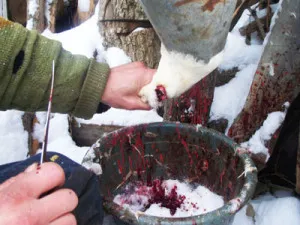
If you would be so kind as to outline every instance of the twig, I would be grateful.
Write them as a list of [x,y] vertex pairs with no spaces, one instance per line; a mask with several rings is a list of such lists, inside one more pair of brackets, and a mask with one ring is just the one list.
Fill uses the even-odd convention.
[[260,19],[258,17],[255,10],[253,10],[249,7],[248,9],[255,20],[256,24],[258,28],[258,30],[262,38],[263,39],[264,39],[266,35],[264,30],[263,28],[263,24],[262,24]]
[[245,2],[249,0],[243,0],[241,3],[236,9],[233,14],[232,19],[234,19],[236,15],[237,15],[241,8],[245,3]]
[[267,7],[267,12],[265,24],[265,30],[268,31],[269,31],[270,25],[270,21],[272,17],[272,11],[270,5],[270,0],[268,0]]
[[139,149],[132,143],[132,139],[131,135],[127,135],[129,139],[129,144],[138,152],[141,157],[142,155]]
[[123,184],[125,184],[128,179],[133,175],[133,172],[130,170],[127,174],[125,178],[115,189],[115,191],[120,188]]

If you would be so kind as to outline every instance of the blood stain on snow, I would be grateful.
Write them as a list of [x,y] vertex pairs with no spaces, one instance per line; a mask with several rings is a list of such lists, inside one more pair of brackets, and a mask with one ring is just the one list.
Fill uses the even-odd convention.
[[166,217],[185,217],[203,214],[223,206],[224,202],[222,197],[217,195],[200,185],[196,188],[193,188],[185,183],[182,183],[176,180],[166,180],[160,179],[156,179],[152,181],[150,186],[145,185],[142,181],[129,182],[121,191],[121,194],[115,195],[114,202],[133,211],[143,211],[145,215],[150,215]]

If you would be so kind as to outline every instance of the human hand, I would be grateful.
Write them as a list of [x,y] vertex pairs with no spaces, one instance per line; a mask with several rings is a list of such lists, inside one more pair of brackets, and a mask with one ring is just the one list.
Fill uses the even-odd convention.
[[44,163],[38,168],[37,164],[33,164],[24,171],[16,176],[11,178],[0,185],[0,225],[45,225],[76,225],[76,220],[74,215],[70,213],[78,204],[78,199],[75,193],[69,189],[60,189],[45,195],[49,191],[56,187],[61,186],[65,180],[64,170],[55,163]]
[[156,70],[147,68],[142,62],[138,62],[131,63],[112,68],[108,79],[106,87],[102,96],[102,102],[113,107],[117,108],[121,108],[130,110],[139,109],[144,110],[148,110],[152,108],[149,105],[143,102],[140,98],[138,94],[142,88],[146,85],[151,82],[153,76]]

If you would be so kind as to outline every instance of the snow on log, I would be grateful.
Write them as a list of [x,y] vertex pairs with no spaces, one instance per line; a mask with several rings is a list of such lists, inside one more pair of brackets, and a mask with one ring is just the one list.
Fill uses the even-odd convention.
[[45,24],[44,16],[45,6],[45,0],[27,0],[27,23],[26,28],[32,30],[36,30],[41,33],[45,28],[44,24]]

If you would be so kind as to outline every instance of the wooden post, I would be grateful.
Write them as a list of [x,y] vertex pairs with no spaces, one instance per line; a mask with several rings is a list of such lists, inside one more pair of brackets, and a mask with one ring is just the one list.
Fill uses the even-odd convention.
[[165,105],[164,114],[164,120],[171,121],[178,121],[184,123],[200,124],[204,126],[207,126],[211,104],[212,104],[216,79],[216,71],[213,72],[200,81],[196,84],[189,90],[183,94],[179,97],[168,101]]
[[155,68],[157,67],[160,59],[160,41],[145,14],[138,0],[104,0],[100,1],[99,24],[101,34],[105,40],[103,42],[105,47],[118,47],[124,50],[127,55],[134,61],[143,61],[148,67]]
[[28,9],[27,18],[27,28],[30,29],[36,30],[41,33],[44,31],[45,27],[45,0],[27,0],[27,7],[28,5],[27,11]]
[[23,0],[7,0],[7,9],[9,17],[9,20],[22,24],[24,26],[26,26],[27,20],[27,1]]
[[56,32],[56,22],[57,16],[61,13],[63,13],[64,9],[64,4],[63,0],[52,0],[52,2],[49,2],[48,0],[46,7],[47,12],[46,13],[47,23],[46,21],[49,30],[54,33]]
[[248,140],[263,123],[269,113],[276,111],[281,111],[284,103],[289,102],[291,103],[300,91],[300,64],[299,41],[300,33],[299,29],[300,22],[300,18],[292,13],[290,12],[299,12],[300,8],[300,2],[295,2],[283,1],[281,7],[282,9],[279,13],[264,51],[257,69],[244,107],[242,111],[235,120],[229,131],[229,136],[239,143]]
[[89,4],[88,4],[87,8],[81,8],[80,5],[82,4],[84,4],[80,2],[82,1],[86,4],[85,0],[78,0],[76,18],[75,17],[75,22],[78,26],[79,25],[84,22],[88,19],[94,14],[96,5],[95,4],[94,0],[89,0]]
[[0,0],[0,16],[6,18],[6,19],[8,18],[7,11],[7,0]]

